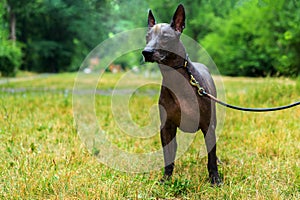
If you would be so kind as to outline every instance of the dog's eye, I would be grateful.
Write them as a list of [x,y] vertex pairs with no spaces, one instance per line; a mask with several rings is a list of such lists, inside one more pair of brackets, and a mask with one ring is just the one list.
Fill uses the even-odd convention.
[[171,36],[168,34],[162,34],[162,38],[167,39]]
[[150,38],[150,34],[147,34],[146,37],[146,41],[148,41],[152,38]]

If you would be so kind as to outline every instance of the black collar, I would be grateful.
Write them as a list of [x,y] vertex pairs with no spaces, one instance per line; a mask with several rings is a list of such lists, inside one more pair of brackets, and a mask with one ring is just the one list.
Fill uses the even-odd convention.
[[187,68],[188,64],[188,54],[186,54],[186,58],[184,60],[184,64],[182,65],[176,66],[171,68],[177,70],[181,68]]
[[186,68],[188,66],[188,62],[189,61],[185,60],[183,65],[175,66],[177,67],[173,67],[171,68],[177,70],[181,68]]

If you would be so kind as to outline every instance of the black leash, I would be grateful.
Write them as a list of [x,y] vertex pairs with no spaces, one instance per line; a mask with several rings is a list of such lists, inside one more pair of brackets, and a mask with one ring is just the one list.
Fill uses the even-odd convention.
[[[188,56],[186,56],[183,67],[185,68],[187,72],[190,77],[190,84],[193,86],[197,87],[199,96],[203,96],[209,98],[209,99],[214,101],[219,104],[229,108],[242,111],[255,112],[265,112],[276,111],[286,109],[300,105],[300,101],[287,105],[277,107],[269,108],[248,108],[236,106],[229,104],[218,99],[212,95],[206,92],[204,88],[200,86],[199,82],[195,79],[190,70],[188,67]],[[177,67],[174,69],[178,69],[182,67]]]
[[297,106],[298,105],[300,105],[300,101],[287,105],[277,107],[269,108],[248,108],[240,107],[228,104],[224,102],[223,102],[216,98],[212,95],[205,92],[205,90],[202,90],[201,92],[203,96],[205,96],[214,101],[226,107],[233,109],[242,111],[255,112],[266,112],[282,110]]

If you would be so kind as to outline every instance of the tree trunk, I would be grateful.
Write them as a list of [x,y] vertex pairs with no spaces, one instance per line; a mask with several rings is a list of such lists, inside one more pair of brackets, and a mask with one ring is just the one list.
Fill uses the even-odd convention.
[[9,39],[15,41],[16,41],[16,17],[14,12],[11,8],[9,4],[8,7],[8,9],[10,21],[10,34]]

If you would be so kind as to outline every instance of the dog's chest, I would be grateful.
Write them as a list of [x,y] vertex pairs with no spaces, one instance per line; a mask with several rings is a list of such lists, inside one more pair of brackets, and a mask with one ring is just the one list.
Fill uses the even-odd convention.
[[180,90],[171,91],[170,89],[163,86],[161,89],[160,99],[159,99],[161,119],[169,120],[176,124],[181,130],[189,132],[194,132],[198,130],[199,126],[200,119],[199,112],[199,106],[198,99],[193,90],[188,92],[184,91],[185,87]]

